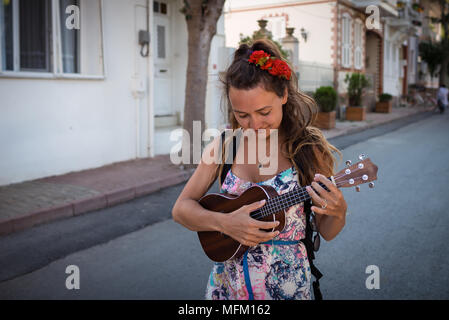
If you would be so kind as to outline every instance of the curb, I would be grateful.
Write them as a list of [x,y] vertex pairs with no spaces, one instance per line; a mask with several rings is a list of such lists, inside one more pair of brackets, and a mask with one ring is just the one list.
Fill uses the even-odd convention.
[[354,128],[350,128],[347,130],[338,135],[332,137],[328,139],[328,140],[340,137],[347,135],[356,133],[369,129],[398,121],[411,118],[419,114],[430,113],[428,114],[433,114],[433,110],[419,110],[419,111],[407,115],[402,117],[399,117],[391,119],[381,122],[377,123],[367,124],[366,126]]
[[164,188],[182,183],[188,180],[193,173],[193,169],[181,170],[165,177],[152,180],[143,184],[132,186],[110,191],[105,193],[101,193],[95,196],[67,203],[60,205],[33,211],[21,217],[9,220],[0,221],[0,236],[8,235],[15,232],[22,231],[41,224],[57,220],[76,216],[97,210],[114,206],[124,202],[156,192]]

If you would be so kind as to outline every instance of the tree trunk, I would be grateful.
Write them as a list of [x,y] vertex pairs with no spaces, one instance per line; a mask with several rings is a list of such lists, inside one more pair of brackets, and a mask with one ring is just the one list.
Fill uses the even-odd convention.
[[[183,143],[183,153],[188,146],[184,144],[189,144],[188,149],[190,152],[189,162],[184,164],[191,167],[198,163],[201,156],[201,134],[205,127],[205,106],[208,77],[208,65],[211,43],[213,37],[216,33],[217,22],[221,14],[225,0],[192,0],[185,1],[186,17],[188,33],[188,55],[187,78],[185,95],[184,118],[183,127],[190,135],[188,142],[186,138]],[[194,120],[201,124],[201,129],[200,134],[196,130],[194,135]]]

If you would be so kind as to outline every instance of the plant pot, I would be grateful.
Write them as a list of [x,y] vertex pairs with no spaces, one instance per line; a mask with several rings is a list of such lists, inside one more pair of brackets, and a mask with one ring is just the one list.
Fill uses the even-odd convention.
[[321,129],[330,129],[335,128],[336,114],[336,110],[329,112],[318,112],[317,116],[313,124],[315,126]]
[[353,121],[364,121],[366,117],[366,107],[360,107],[356,106],[358,107],[347,107],[346,110],[346,120]]
[[392,102],[391,100],[389,101],[378,102],[376,103],[375,112],[382,113],[391,113],[392,111]]

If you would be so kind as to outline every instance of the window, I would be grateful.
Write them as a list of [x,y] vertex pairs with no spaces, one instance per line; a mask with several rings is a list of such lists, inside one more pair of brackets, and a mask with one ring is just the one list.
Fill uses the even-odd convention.
[[158,58],[163,59],[167,58],[166,57],[165,42],[165,26],[159,25],[157,25],[157,54]]
[[342,19],[342,29],[341,27],[342,33],[341,31],[342,37],[342,46],[341,61],[343,67],[350,68],[351,66],[351,47],[352,49],[351,40],[352,40],[351,33],[351,23],[352,23],[351,19],[348,15],[344,15]]
[[2,48],[0,56],[2,57],[0,66],[4,70],[13,70],[14,66],[13,65],[14,60],[13,57],[13,30],[12,25],[13,13],[12,2],[1,1],[0,4],[0,48]]
[[101,0],[0,0],[0,72],[46,73],[61,74],[74,74],[102,76],[104,72],[103,63],[103,57]]
[[52,31],[51,16],[51,4],[50,0],[21,0],[20,7],[18,0],[0,1],[0,18],[1,44],[2,69],[13,71],[17,70],[26,71],[39,71],[50,72],[52,67],[51,62],[51,57],[52,53],[50,40]]
[[354,36],[354,66],[356,69],[362,69],[363,44],[362,43],[363,37],[362,39],[363,33],[363,25],[360,21],[356,21],[355,23]]
[[153,1],[153,12],[156,13],[167,15],[167,4],[163,2],[155,1]]

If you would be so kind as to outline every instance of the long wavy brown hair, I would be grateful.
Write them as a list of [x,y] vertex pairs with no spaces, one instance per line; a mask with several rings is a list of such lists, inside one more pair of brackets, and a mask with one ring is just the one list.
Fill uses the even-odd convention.
[[[341,153],[338,149],[328,142],[321,131],[312,125],[313,120],[318,112],[318,108],[315,100],[299,90],[297,76],[293,71],[290,80],[272,75],[253,64],[247,63],[252,51],[262,50],[271,55],[288,63],[291,69],[289,62],[282,58],[280,51],[276,45],[270,40],[257,40],[251,46],[242,43],[236,51],[232,62],[221,81],[224,86],[224,93],[228,117],[233,130],[241,128],[232,111],[229,95],[229,90],[232,86],[237,89],[249,90],[261,85],[266,90],[274,93],[279,97],[283,97],[287,87],[288,92],[288,100],[283,106],[283,116],[279,130],[285,138],[281,150],[286,150],[285,157],[289,159],[297,171],[300,185],[310,185],[314,178],[314,173],[320,173],[328,177],[334,174],[334,167],[337,161],[332,152],[338,153],[341,161]],[[218,175],[221,179],[221,173],[229,148],[225,147],[232,139],[228,139],[223,147],[226,152],[222,152],[222,160],[218,170]],[[299,163],[302,170],[298,167]]]

